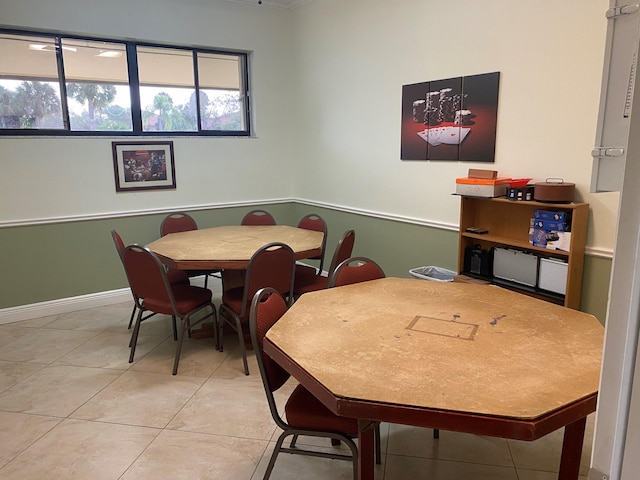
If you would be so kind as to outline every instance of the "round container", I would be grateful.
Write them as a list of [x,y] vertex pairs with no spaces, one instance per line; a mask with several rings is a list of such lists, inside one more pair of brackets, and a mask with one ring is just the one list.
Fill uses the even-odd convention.
[[547,178],[545,182],[538,182],[534,184],[534,200],[545,202],[568,203],[573,202],[575,191],[575,184],[564,182],[564,180],[560,178]]

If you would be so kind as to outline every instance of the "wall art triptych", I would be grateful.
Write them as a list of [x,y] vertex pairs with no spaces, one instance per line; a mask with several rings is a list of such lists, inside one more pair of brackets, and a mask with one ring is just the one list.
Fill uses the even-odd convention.
[[494,162],[496,138],[499,80],[500,72],[489,73],[404,85],[402,93],[401,160],[438,160],[480,162]]

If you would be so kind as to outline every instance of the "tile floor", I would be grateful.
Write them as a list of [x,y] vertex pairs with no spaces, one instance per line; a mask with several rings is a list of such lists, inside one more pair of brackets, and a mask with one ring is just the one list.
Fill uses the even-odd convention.
[[[241,358],[231,335],[225,338],[225,353],[215,351],[212,339],[186,340],[177,376],[171,376],[174,348],[169,317],[156,317],[143,324],[134,363],[128,364],[130,330],[127,325],[132,304],[126,303],[0,325],[0,479],[135,480],[155,479],[204,479],[257,480],[263,476],[277,434],[275,425],[271,420],[254,357],[250,357],[251,376],[243,375]],[[383,465],[376,467],[376,480],[551,480],[557,477],[562,434],[561,430],[535,442],[522,442],[441,431],[440,440],[433,440],[431,430],[398,425],[382,424]],[[349,462],[280,454],[272,479],[347,480],[352,476]],[[588,421],[580,480],[586,480],[594,419]],[[327,441],[300,440],[324,449],[332,448]],[[283,401],[293,382],[285,386],[278,400]]]

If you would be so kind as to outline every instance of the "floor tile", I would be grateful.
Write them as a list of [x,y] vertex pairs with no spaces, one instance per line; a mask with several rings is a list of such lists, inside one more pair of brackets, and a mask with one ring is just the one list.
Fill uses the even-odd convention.
[[0,470],[0,478],[5,480],[46,479],[68,479],[117,480],[161,431],[155,429],[95,422],[88,422],[66,419],[19,455]]
[[238,381],[223,379],[213,378],[206,381],[202,387],[169,424],[167,428],[213,434],[264,440],[270,439],[276,427],[270,413],[262,382]]
[[112,383],[71,415],[72,418],[159,428],[165,427],[202,385],[203,379],[178,375],[125,371]]
[[67,416],[86,402],[107,385],[116,379],[120,373],[116,371],[86,367],[68,366],[49,366],[42,369],[0,394],[0,410],[63,417]]
[[107,328],[114,326],[114,318],[121,320],[116,325],[128,325],[133,302],[131,304],[125,303],[95,308],[76,311],[60,315],[55,319],[46,325],[47,328],[68,330],[77,330],[102,331]]
[[19,383],[43,368],[46,367],[46,364],[42,364],[19,362],[9,362],[0,360],[0,393],[10,388]]
[[[178,375],[203,377],[208,378],[225,360],[225,354],[217,351],[213,338],[195,339],[184,338],[178,368]],[[140,336],[135,354],[136,364],[130,368],[136,371],[163,373],[172,373],[177,343],[172,336],[166,338],[152,349],[145,351],[144,347],[149,345],[151,339],[156,337],[144,337]]]
[[57,359],[92,338],[96,336],[96,332],[86,332],[40,328],[24,335],[0,349],[0,360],[18,361],[40,363],[49,363]]
[[152,480],[165,479],[250,480],[268,442],[239,438],[184,432],[164,430],[126,472],[121,480]]
[[[102,332],[81,345],[53,362],[55,364],[85,366],[124,370],[131,368],[133,364],[129,364],[129,349],[130,333],[114,333]],[[165,337],[140,335],[135,358],[141,359],[165,340]]]
[[0,347],[8,344],[27,334],[32,332],[32,329],[24,327],[12,326],[12,324],[0,326]]
[[513,466],[509,448],[505,439],[481,436],[448,431],[441,431],[438,439],[433,439],[433,429],[399,425],[391,425],[389,430],[388,453],[393,454],[475,463],[504,466]]
[[0,467],[5,465],[9,461],[61,422],[61,418],[6,412],[0,412],[0,445],[2,445],[2,449],[0,449]]
[[514,467],[507,467],[439,460],[393,455],[387,455],[385,479],[402,480],[512,480],[519,480]]

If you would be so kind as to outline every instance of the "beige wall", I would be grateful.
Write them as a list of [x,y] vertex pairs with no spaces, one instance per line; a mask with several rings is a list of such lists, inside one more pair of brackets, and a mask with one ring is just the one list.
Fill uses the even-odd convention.
[[[543,181],[548,177],[560,177],[577,184],[577,199],[591,204],[592,212],[587,246],[609,255],[614,245],[618,193],[590,194],[591,150],[594,145],[605,41],[607,0],[545,0],[533,2],[506,2],[502,0],[396,0],[392,3],[375,0],[313,0],[294,11],[295,114],[298,125],[294,141],[295,197],[457,226],[459,199],[451,195],[456,177],[465,176],[469,167],[497,169],[501,175]],[[495,164],[479,164],[461,162],[399,161],[401,85],[496,71],[501,72]]]

